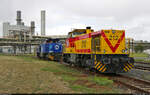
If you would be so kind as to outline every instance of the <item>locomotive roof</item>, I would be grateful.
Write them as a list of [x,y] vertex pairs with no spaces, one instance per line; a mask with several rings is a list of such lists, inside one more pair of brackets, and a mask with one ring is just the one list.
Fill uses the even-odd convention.
[[69,34],[75,32],[85,32],[87,30],[85,29],[74,29],[73,31],[69,32]]

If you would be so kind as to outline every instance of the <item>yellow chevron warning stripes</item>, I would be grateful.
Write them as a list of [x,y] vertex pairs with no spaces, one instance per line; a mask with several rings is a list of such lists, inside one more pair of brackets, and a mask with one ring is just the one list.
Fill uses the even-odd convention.
[[134,67],[134,65],[129,63],[125,64],[124,65],[124,69],[123,67],[124,71],[128,72],[126,71],[128,71]]
[[95,66],[95,70],[96,69],[102,72],[105,72],[107,68],[104,66],[107,64],[103,64],[99,61],[100,62],[96,62],[98,61],[94,62]]
[[131,70],[132,68],[128,63],[127,65]]
[[129,70],[127,66],[124,64],[124,70],[127,72]]
[[98,70],[102,65],[101,63],[97,69]]
[[[96,61],[94,62],[95,66],[94,68],[101,72],[107,72],[110,71],[106,69],[110,66],[112,65],[109,65],[103,64],[99,61]],[[124,66],[120,68],[119,70],[122,68],[122,70],[126,72],[130,70],[134,67],[134,64],[130,63],[124,63],[120,64],[120,66]]]
[[132,64],[130,64],[132,67],[133,69],[134,65]]
[[106,71],[106,67],[101,71],[104,72]]
[[124,71],[128,72],[127,71],[125,67],[124,68],[123,67]]
[[129,69],[125,64],[125,68],[127,69],[128,72],[129,70]]
[[100,71],[105,67],[105,63],[99,70]]
[[96,69],[97,67],[100,63],[99,61],[95,67]]

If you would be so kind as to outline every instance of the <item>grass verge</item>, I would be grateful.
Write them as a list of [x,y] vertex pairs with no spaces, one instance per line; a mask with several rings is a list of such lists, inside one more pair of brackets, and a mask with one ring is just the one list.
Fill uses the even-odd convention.
[[120,93],[121,91],[117,89],[113,86],[113,81],[108,79],[109,78],[103,77],[99,77],[90,75],[84,76],[86,75],[82,73],[84,72],[79,71],[76,69],[72,68],[68,66],[62,65],[64,64],[59,64],[55,62],[50,62],[50,65],[47,67],[41,68],[42,71],[47,71],[52,72],[59,77],[61,77],[62,80],[68,83],[69,83],[69,87],[73,89],[71,90],[78,91],[84,93]]
[[[17,68],[21,68],[24,66],[26,66],[27,71],[31,70],[30,73],[32,73],[32,75],[30,77],[34,76],[35,74],[31,69],[31,66],[33,66],[32,69],[38,71],[42,71],[41,73],[37,73],[38,76],[34,79],[32,81],[36,80],[38,78],[44,82],[46,82],[45,85],[50,83],[48,82],[45,81],[50,79],[51,80],[52,78],[46,78],[50,75],[47,75],[48,72],[48,74],[52,74],[57,78],[59,78],[56,80],[60,80],[68,84],[68,87],[75,91],[75,92],[88,93],[121,93],[120,89],[118,89],[113,85],[113,81],[108,79],[109,78],[104,77],[100,77],[89,75],[87,75],[83,74],[83,72],[69,66],[65,66],[64,64],[59,64],[58,62],[48,61],[40,60],[32,56],[8,56],[2,57],[4,56],[0,55],[2,60],[4,60],[8,62],[6,63],[11,63],[8,61],[10,61],[16,64],[17,63],[18,63],[20,67]],[[46,88],[40,87],[39,89],[39,87],[35,90],[39,90],[39,91],[43,89],[47,89],[47,86]],[[23,69],[23,73],[20,74],[23,74],[25,73]],[[33,67],[36,67],[38,70],[37,70]],[[16,68],[13,64],[14,67],[12,67],[16,69]],[[27,83],[26,85],[30,85],[30,83],[29,84]],[[26,80],[30,82],[30,80]],[[29,75],[30,74],[26,75],[29,76]],[[38,77],[39,75],[41,77]],[[25,64],[28,63],[27,65]],[[28,69],[29,67],[30,69]],[[29,73],[28,71],[27,73]],[[24,75],[23,77],[25,77]],[[53,80],[52,82],[54,82]],[[41,64],[38,64],[39,63]],[[10,67],[10,64],[9,65]],[[53,73],[50,73],[51,72]]]
[[145,62],[150,63],[150,60],[140,59],[135,59],[136,62]]
[[99,85],[104,86],[109,86],[107,85],[112,86],[113,82],[112,80],[108,80],[110,79],[103,77],[105,78],[101,77],[99,77],[95,76],[89,79]]
[[131,52],[130,57],[149,57],[149,55],[145,53],[134,53],[132,54]]

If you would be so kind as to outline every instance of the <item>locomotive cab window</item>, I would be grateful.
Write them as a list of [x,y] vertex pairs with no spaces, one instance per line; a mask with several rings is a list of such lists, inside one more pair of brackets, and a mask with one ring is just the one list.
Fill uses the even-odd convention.
[[81,32],[74,32],[72,33],[72,37],[75,37],[79,35],[86,34],[86,31],[81,31],[83,32],[79,31]]
[[86,34],[86,30],[84,29],[74,29],[73,31],[68,33],[68,38],[73,37],[79,36],[80,35]]

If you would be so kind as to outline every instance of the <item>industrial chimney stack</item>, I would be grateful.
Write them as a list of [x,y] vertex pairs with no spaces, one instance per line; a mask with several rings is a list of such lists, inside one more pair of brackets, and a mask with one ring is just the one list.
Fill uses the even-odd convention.
[[42,10],[41,13],[41,35],[44,36],[45,36],[45,10]]
[[34,36],[35,34],[35,22],[33,21],[31,21],[31,35]]
[[17,17],[16,22],[17,20],[17,25],[21,25],[22,24],[21,21],[22,21],[21,16],[21,11],[17,11]]

